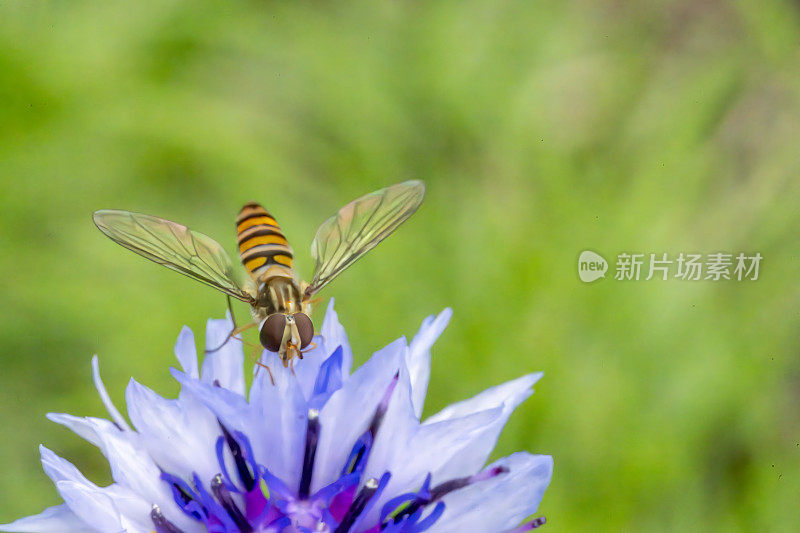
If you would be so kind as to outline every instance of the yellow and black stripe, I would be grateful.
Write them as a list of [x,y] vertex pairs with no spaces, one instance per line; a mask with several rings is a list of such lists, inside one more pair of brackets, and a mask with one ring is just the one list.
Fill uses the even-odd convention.
[[292,250],[275,219],[259,204],[252,202],[245,205],[240,212],[236,220],[240,255],[241,260],[248,272],[255,277],[259,277],[273,266],[280,266],[292,270],[293,258]]

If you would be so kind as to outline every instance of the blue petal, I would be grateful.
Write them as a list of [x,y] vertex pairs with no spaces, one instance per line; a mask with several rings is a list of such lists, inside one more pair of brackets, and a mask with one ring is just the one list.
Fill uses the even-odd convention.
[[[266,385],[253,392],[250,404],[243,396],[226,389],[188,378],[182,373],[173,369],[173,376],[181,383],[183,390],[204,403],[229,430],[245,433],[252,445],[256,462],[265,466],[275,475],[287,481],[293,490],[297,489],[301,472],[304,447],[306,414],[308,407],[295,379],[279,379],[280,374],[276,371],[276,386]],[[213,445],[208,447],[213,451]]]
[[56,454],[43,445],[40,445],[39,447],[43,469],[48,477],[55,483],[64,480],[89,483],[80,471],[71,463]]
[[460,418],[487,410],[501,409],[500,415],[493,421],[482,428],[472,437],[471,442],[456,455],[433,472],[435,481],[474,474],[483,467],[495,445],[502,430],[514,409],[533,393],[532,386],[542,377],[541,373],[527,375],[486,390],[472,398],[447,407],[424,422],[423,427],[428,427],[442,421]]
[[429,529],[427,533],[460,533],[467,530],[473,533],[494,533],[512,528],[518,524],[525,518],[536,512],[552,476],[553,461],[551,456],[533,455],[520,451],[496,462],[491,466],[502,466],[508,469],[506,473],[452,492],[441,500],[446,506],[443,516]]
[[57,506],[48,508],[38,515],[25,517],[8,524],[0,524],[0,531],[22,533],[89,533],[97,531],[93,528],[89,527],[81,520],[64,504]]
[[354,443],[366,430],[388,387],[399,370],[406,346],[405,339],[401,338],[377,352],[346,381],[341,389],[334,392],[320,413],[321,434],[317,451],[312,491],[315,491],[337,479]]
[[218,382],[221,386],[238,393],[244,396],[245,390],[245,385],[243,369],[244,357],[241,340],[234,338],[227,339],[234,327],[232,320],[228,319],[208,320],[206,330],[206,350],[218,349],[205,355],[202,368],[202,380],[207,383],[213,383]]
[[[122,517],[116,509],[113,498],[97,487],[72,481],[61,481],[56,484],[56,488],[68,507],[83,521],[91,524],[96,531],[119,531],[123,530]],[[146,514],[148,510],[146,506],[143,510]]]
[[96,354],[92,359],[92,367],[94,384],[100,397],[113,421],[118,425],[120,429],[127,430],[131,429],[111,400],[110,396],[108,394],[99,372],[99,361]]
[[89,417],[77,417],[72,415],[60,413],[47,413],[47,418],[70,429],[79,436],[98,447],[102,447],[102,441],[100,434],[111,431],[116,432],[121,431],[114,423],[104,419]]
[[421,417],[430,376],[430,370],[431,358],[430,349],[447,326],[452,316],[452,309],[447,308],[435,317],[429,316],[424,320],[420,329],[411,341],[406,363],[409,369],[414,409],[417,419]]
[[353,359],[353,354],[344,328],[338,320],[338,315],[334,309],[334,299],[331,297],[326,313],[321,330],[320,330],[326,353],[332,353],[337,347],[341,346],[343,350],[343,357],[342,370],[345,377],[350,375]]
[[[395,494],[415,491],[423,484],[428,475],[432,474],[434,484],[445,482],[451,479],[474,474],[482,465],[470,471],[461,471],[456,474],[449,466],[458,463],[461,456],[469,453],[470,448],[478,446],[486,427],[491,427],[502,415],[502,407],[495,408],[419,428],[410,438],[398,440],[393,448],[390,448],[391,436],[378,436],[387,440],[387,444],[376,448],[365,476],[374,476],[377,471],[389,470],[394,474],[386,494]],[[374,514],[372,518],[378,520],[378,515]],[[381,506],[386,502],[380,501]]]
[[196,472],[206,479],[213,477],[219,470],[214,453],[208,443],[214,442],[220,431],[216,417],[204,404],[189,394],[181,394],[178,400],[170,400],[163,398],[150,389],[140,384],[134,380],[130,380],[126,393],[128,414],[148,451],[158,465],[164,470],[172,472]]
[[198,360],[194,335],[191,329],[187,326],[183,326],[175,345],[174,352],[183,369],[190,377],[199,378]]
[[343,379],[342,375],[343,353],[343,349],[340,345],[329,358],[325,360],[321,366],[315,382],[311,399],[309,403],[312,408],[320,409],[334,392],[342,387]]

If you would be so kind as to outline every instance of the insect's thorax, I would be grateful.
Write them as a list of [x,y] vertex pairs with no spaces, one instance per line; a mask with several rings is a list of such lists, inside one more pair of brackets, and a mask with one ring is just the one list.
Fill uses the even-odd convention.
[[276,313],[293,314],[297,312],[304,311],[304,306],[302,302],[300,286],[294,278],[288,278],[280,276],[275,276],[270,278],[261,280],[258,286],[258,301],[252,310],[254,318],[258,321],[262,320],[271,314]]

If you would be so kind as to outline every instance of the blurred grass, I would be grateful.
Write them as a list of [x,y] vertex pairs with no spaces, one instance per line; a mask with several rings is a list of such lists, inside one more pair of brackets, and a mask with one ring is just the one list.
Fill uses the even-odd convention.
[[[347,200],[390,183],[417,177],[429,184],[426,204],[404,228],[329,288],[360,360],[399,334],[412,335],[423,317],[452,305],[455,319],[435,349],[427,413],[527,371],[545,371],[535,395],[514,414],[498,445],[497,456],[519,449],[555,455],[555,475],[540,510],[552,531],[733,530],[794,531],[800,491],[800,360],[797,349],[800,260],[798,180],[800,14],[796,2],[694,1],[631,3],[601,2],[136,2],[2,2],[0,11],[0,272],[5,280],[0,303],[0,470],[0,523],[57,503],[59,498],[37,463],[40,441],[75,462],[99,483],[110,479],[102,458],[91,446],[44,419],[46,411],[103,416],[90,379],[90,356],[98,352],[106,385],[119,406],[130,375],[168,395],[177,391],[167,371],[174,339],[183,323],[201,333],[206,318],[224,313],[224,300],[214,292],[144,261],[110,243],[93,227],[89,215],[97,208],[125,208],[164,216],[214,236],[234,252],[234,214],[247,199],[262,201],[277,216],[295,248],[302,273],[311,275],[305,250],[318,224]],[[587,247],[613,258],[618,252],[760,252],[765,258],[757,282],[600,282],[584,286],[574,273],[577,255]]]

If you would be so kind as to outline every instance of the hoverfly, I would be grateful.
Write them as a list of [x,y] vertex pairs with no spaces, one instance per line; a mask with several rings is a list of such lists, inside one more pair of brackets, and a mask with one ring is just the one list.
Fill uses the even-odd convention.
[[425,188],[421,181],[407,181],[370,193],[347,204],[320,226],[311,245],[311,255],[315,262],[315,270],[310,283],[301,282],[293,267],[293,251],[275,218],[256,202],[247,203],[241,210],[236,221],[240,258],[248,275],[244,276],[234,265],[221,245],[206,235],[191,230],[180,224],[152,216],[120,210],[102,210],[94,212],[93,219],[98,229],[115,242],[155,262],[208,285],[250,305],[253,321],[243,328],[234,329],[229,337],[250,327],[259,325],[259,339],[265,349],[278,353],[285,367],[296,357],[302,358],[302,350],[309,346],[313,338],[314,328],[310,318],[313,297],[337,276],[394,231],[417,210],[423,199]]

